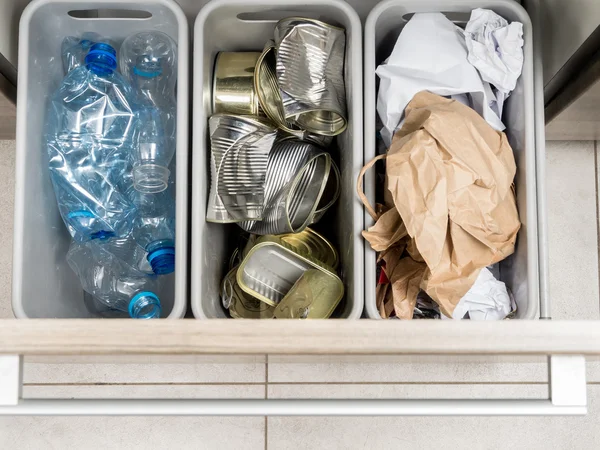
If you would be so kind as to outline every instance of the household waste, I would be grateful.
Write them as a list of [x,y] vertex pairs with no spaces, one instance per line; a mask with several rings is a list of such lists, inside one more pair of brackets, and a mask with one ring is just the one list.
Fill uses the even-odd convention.
[[78,277],[85,292],[107,308],[99,308],[110,312],[110,317],[159,318],[162,310],[159,294],[175,269],[175,211],[172,168],[175,149],[176,117],[175,88],[177,76],[177,48],[175,42],[163,32],[150,31],[135,34],[125,39],[117,56],[116,46],[108,39],[93,33],[66,37],[61,47],[65,77],[57,91],[52,95],[46,121],[45,138],[49,161],[48,165],[60,214],[73,240],[67,255],[68,263]]
[[334,139],[347,128],[347,111],[343,70],[346,40],[345,29],[313,19],[293,17],[280,20],[275,27],[272,39],[255,52],[221,52],[216,56],[212,92],[213,115],[209,119],[211,179],[206,221],[223,224],[237,223],[244,241],[235,250],[221,286],[221,301],[232,318],[329,318],[343,298],[344,286],[337,273],[338,253],[327,239],[313,229],[337,200],[340,192],[340,173],[331,151],[335,147]]
[[[378,254],[379,281],[376,289],[377,307],[382,318],[444,318],[482,320],[501,320],[515,314],[516,306],[511,293],[499,277],[497,264],[513,253],[520,225],[513,182],[516,171],[514,154],[503,131],[502,105],[515,86],[522,69],[523,53],[522,24],[515,22],[510,24],[492,11],[476,9],[463,31],[440,13],[415,14],[404,27],[390,56],[376,71],[381,80],[376,108],[383,126],[380,137],[384,151],[364,167],[359,177],[359,194],[376,223],[362,234]],[[384,194],[379,204],[372,208],[362,192],[362,175],[380,160],[385,160]]]

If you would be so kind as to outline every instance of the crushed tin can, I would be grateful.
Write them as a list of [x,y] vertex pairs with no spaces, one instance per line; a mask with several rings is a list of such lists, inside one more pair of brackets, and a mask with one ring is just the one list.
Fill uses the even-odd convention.
[[263,214],[265,193],[265,182],[269,155],[278,131],[270,124],[258,118],[225,114],[214,114],[209,120],[211,152],[211,182],[206,220],[210,222],[227,223],[261,219]]
[[[240,222],[239,226],[247,232],[261,235],[295,233],[300,232],[320,218],[329,207],[336,201],[339,194],[339,181],[338,170],[330,155],[319,147],[309,142],[296,139],[285,139],[277,142],[269,154],[265,185],[264,208],[261,220]],[[324,194],[333,181],[333,197],[321,202]],[[336,175],[330,179],[331,171]]]
[[344,293],[344,289],[343,284],[340,279],[336,277],[332,277],[324,271],[316,269],[308,269],[301,276],[274,309],[274,317],[278,319],[326,319],[330,317],[341,300]]
[[330,277],[339,280],[333,269],[315,258],[300,252],[294,247],[277,236],[263,236],[257,240],[247,253],[237,272],[237,282],[241,289],[250,295],[272,306],[276,306],[285,296],[306,270],[313,269],[322,271]]
[[239,115],[251,115],[258,116],[262,114],[260,109],[258,96],[255,87],[255,71],[258,61],[261,56],[261,52],[219,52],[216,57],[213,76],[212,101],[213,114],[224,113]]
[[238,268],[234,267],[223,279],[221,291],[221,298],[224,308],[228,310],[232,318],[245,319],[268,319],[273,318],[275,308],[253,297],[241,290],[237,282],[236,276]]
[[260,106],[268,118],[282,130],[292,135],[303,138],[305,133],[297,126],[285,120],[283,104],[275,70],[276,70],[276,55],[274,42],[271,39],[265,46],[256,63],[256,69],[254,73],[254,86]]
[[309,225],[314,224],[321,220],[327,211],[333,206],[340,196],[341,186],[341,176],[338,168],[336,164],[332,162],[331,169],[324,192]]
[[347,126],[347,119],[345,85],[343,77],[345,49],[345,30],[314,19],[294,17],[289,17],[278,22],[275,28],[276,64],[276,75],[282,101],[285,121],[294,123],[301,128],[315,134],[333,136],[343,133]]
[[254,89],[257,94],[261,111],[281,130],[283,137],[292,136],[298,139],[312,141],[324,148],[329,147],[332,143],[333,136],[326,136],[312,133],[303,129],[292,121],[286,120],[279,86],[276,74],[276,56],[275,45],[273,41],[269,41],[266,45],[256,64],[256,68],[254,76]]

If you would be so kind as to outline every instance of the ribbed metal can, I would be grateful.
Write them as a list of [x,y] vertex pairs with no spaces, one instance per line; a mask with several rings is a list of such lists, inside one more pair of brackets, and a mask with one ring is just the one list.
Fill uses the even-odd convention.
[[262,219],[265,195],[265,184],[269,154],[278,132],[272,125],[254,117],[223,114],[215,114],[209,120],[211,151],[211,184],[206,221],[223,223]]
[[260,235],[294,233],[302,231],[312,222],[326,187],[333,162],[329,154],[313,143],[292,138],[279,141],[274,145],[269,156],[265,184],[265,201],[262,219],[255,221],[247,221],[239,223],[240,227],[249,232]]
[[213,77],[212,106],[213,113],[226,113],[240,115],[253,115],[257,116],[261,114],[258,97],[255,88],[255,71],[257,62],[262,53],[258,52],[219,52],[216,57]]
[[275,42],[277,54],[276,63],[276,74],[282,100],[285,120],[293,122],[301,128],[315,134],[334,136],[344,131],[347,125],[347,116],[344,78],[345,30],[314,19],[291,17],[279,21],[275,28]]

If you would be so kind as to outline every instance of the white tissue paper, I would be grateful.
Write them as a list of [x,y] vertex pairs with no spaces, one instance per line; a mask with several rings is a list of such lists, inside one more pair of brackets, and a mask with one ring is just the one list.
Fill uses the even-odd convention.
[[[458,303],[453,313],[453,320],[462,320],[468,313],[471,320],[503,320],[517,307],[508,292],[505,283],[496,279],[491,271],[487,268],[483,268],[477,278],[474,284],[464,297]],[[448,318],[442,314],[442,319],[448,319]]]
[[504,18],[492,11],[478,8],[472,11],[470,19],[465,28],[464,34],[468,51],[468,60],[479,72],[483,80],[491,84],[507,97],[510,92],[515,89],[516,83],[522,71],[523,61],[523,25],[519,22],[508,23]]
[[463,30],[456,26],[441,13],[420,13],[414,15],[403,29],[388,60],[377,68],[376,72],[380,79],[380,84],[377,102],[377,110],[384,126],[381,132],[385,144],[389,148],[395,130],[401,125],[405,108],[415,94],[423,90],[427,90],[438,95],[455,97],[474,109],[495,129],[501,131],[505,128],[501,120],[502,104],[499,105],[490,85],[482,80],[478,70],[467,60],[467,50]]

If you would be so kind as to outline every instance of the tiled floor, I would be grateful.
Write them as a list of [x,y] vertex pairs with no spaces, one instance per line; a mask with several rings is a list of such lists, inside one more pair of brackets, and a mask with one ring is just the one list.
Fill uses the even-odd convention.
[[[312,397],[317,398],[547,398],[547,367],[544,358],[506,358],[486,359],[479,357],[404,357],[386,361],[350,358],[327,358],[307,360],[271,356],[267,366],[261,358],[243,358],[232,364],[216,358],[174,359],[167,364],[141,364],[141,360],[71,361],[59,363],[51,359],[28,360],[25,367],[25,397],[56,397],[91,398],[95,397],[282,398]],[[588,365],[590,413],[585,417],[523,418],[236,418],[0,418],[0,440],[2,447],[14,449],[63,448],[141,449],[188,448],[282,449],[287,448],[447,448],[527,448],[594,448],[600,438],[600,363],[592,360]],[[598,159],[594,142],[548,142],[547,157],[552,317],[560,319],[600,319],[598,263]],[[0,317],[10,317],[10,287],[12,218],[14,182],[14,141],[0,142]]]

